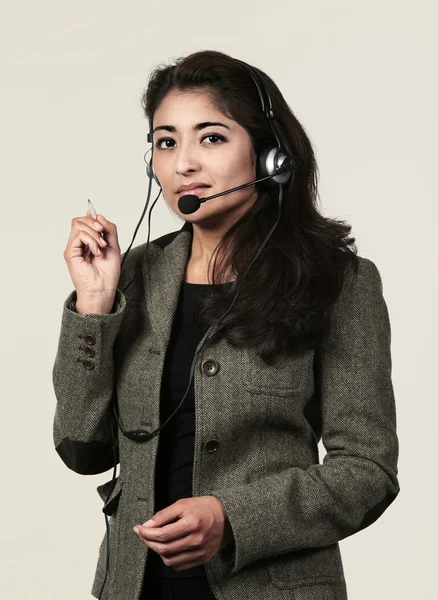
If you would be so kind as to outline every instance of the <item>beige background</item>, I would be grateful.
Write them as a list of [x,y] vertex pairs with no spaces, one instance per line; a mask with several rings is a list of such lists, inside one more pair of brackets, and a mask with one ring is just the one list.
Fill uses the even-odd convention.
[[[63,257],[72,217],[85,214],[88,196],[102,214],[117,224],[122,248],[126,250],[144,206],[147,183],[143,160],[147,128],[139,100],[151,69],[161,62],[202,49],[219,49],[260,67],[274,78],[313,142],[321,173],[320,194],[324,214],[345,219],[352,224],[360,255],[373,259],[381,273],[392,326],[393,379],[397,403],[400,446],[400,496],[373,526],[341,543],[350,600],[437,600],[438,485],[436,464],[437,406],[436,378],[437,362],[437,222],[436,196],[438,73],[437,1],[408,2],[399,0],[280,2],[222,0],[217,4],[191,0],[170,7],[162,2],[27,0],[3,3],[0,22],[1,240],[3,259],[1,305],[2,427],[2,467],[0,573],[0,597],[10,600],[75,600],[88,598],[105,523],[96,487],[113,473],[84,477],[66,469],[52,446],[52,422],[55,406],[51,371],[58,341],[62,304],[72,287]],[[182,226],[162,202],[153,212],[151,239]],[[147,241],[146,218],[134,244]]]

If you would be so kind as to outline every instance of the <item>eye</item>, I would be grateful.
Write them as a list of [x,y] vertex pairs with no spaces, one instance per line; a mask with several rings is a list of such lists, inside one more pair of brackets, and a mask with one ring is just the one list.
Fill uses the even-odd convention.
[[[203,141],[208,138],[215,138],[223,142],[227,140],[221,135],[217,134],[209,134],[205,136],[204,137],[202,141]],[[217,145],[217,142],[210,142],[214,145]]]
[[[176,141],[171,138],[161,138],[155,143],[155,147],[161,149],[163,149],[162,145],[161,147],[162,142],[172,142]],[[166,146],[168,148],[173,146]]]

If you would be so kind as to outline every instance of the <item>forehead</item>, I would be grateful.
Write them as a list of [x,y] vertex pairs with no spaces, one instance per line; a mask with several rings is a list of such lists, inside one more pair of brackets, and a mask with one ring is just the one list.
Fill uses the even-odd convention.
[[221,121],[230,126],[235,122],[214,107],[210,94],[205,91],[189,91],[173,90],[166,95],[154,114],[153,119],[153,127],[160,125],[173,125],[177,127],[185,125],[189,126],[201,120],[212,120],[220,117]]

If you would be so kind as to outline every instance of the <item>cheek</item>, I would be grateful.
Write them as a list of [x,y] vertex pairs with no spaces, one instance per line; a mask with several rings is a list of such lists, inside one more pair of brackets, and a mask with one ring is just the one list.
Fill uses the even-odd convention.
[[245,151],[234,154],[236,155],[226,157],[221,161],[220,168],[221,176],[227,180],[232,181],[241,181],[242,179],[252,179],[256,171],[256,164],[253,158]]

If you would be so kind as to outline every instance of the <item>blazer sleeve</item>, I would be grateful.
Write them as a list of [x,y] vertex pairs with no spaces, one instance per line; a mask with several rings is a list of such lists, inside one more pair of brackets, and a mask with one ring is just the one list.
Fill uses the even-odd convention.
[[395,403],[391,375],[391,336],[390,323],[379,271],[371,260],[359,256],[359,270],[348,269],[340,296],[332,308],[329,335],[315,354],[315,379],[322,409],[322,441],[327,452],[321,464],[314,464],[307,468],[293,467],[241,486],[210,492],[223,502],[235,539],[220,551],[221,556],[229,565],[233,575],[251,562],[306,548],[330,545],[367,527],[378,519],[399,493],[397,474],[398,446]]
[[117,436],[114,432],[114,448],[112,430],[114,417],[110,403],[115,392],[114,373],[113,346],[125,312],[126,298],[118,288],[111,314],[91,314],[81,315],[75,311],[76,291],[72,292],[64,302],[58,347],[52,371],[52,380],[57,401],[53,425],[53,439],[56,451],[64,462],[71,470],[84,475],[102,473],[114,466],[114,449],[116,453],[116,461],[119,463]]

